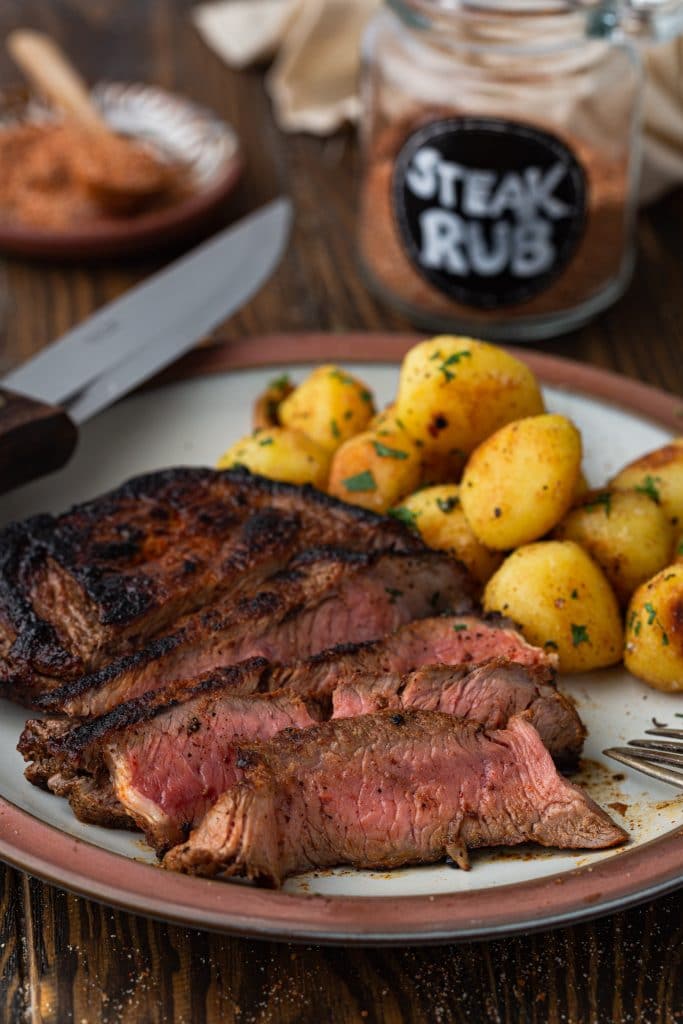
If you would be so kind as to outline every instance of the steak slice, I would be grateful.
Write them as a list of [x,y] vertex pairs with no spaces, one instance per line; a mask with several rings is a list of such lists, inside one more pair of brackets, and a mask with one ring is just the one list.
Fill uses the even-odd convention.
[[414,708],[429,711],[437,711],[474,721],[489,729],[503,728],[514,715],[525,711],[554,760],[566,766],[577,763],[585,737],[585,729],[573,705],[549,683],[547,669],[542,666],[531,668],[500,658],[475,667],[429,666],[399,677],[392,673],[371,678],[359,673],[355,678],[339,684],[333,694],[333,718],[346,718],[389,708]]
[[597,849],[624,843],[628,835],[582,791],[559,776],[533,725],[523,716],[515,716],[505,729],[487,734],[482,727],[434,711],[390,711],[333,721],[301,731],[287,730],[268,742],[240,745],[237,754],[244,771],[243,780],[220,797],[188,839],[165,854],[164,867],[207,876],[243,876],[276,886],[293,873],[343,864],[383,870],[410,864],[436,862],[449,855],[460,867],[468,867],[467,848],[536,842],[544,846]]
[[367,551],[386,549],[424,551],[424,544],[400,523],[333,499],[312,488],[282,484],[238,470],[217,471],[203,468],[174,468],[134,478],[106,495],[75,507],[59,517],[37,516],[0,530],[0,685],[11,698],[27,703],[35,693],[99,667],[113,656],[136,650],[189,611],[208,605],[220,594],[237,594],[286,565],[295,553],[313,545],[341,545]]
[[240,774],[234,753],[237,739],[267,739],[285,727],[303,728],[316,722],[307,704],[296,694],[255,694],[266,661],[257,659],[208,675],[191,686],[184,683],[145,695],[101,717],[66,729],[63,722],[28,722],[17,747],[32,763],[27,770],[29,780],[67,798],[78,819],[91,823],[140,828],[152,846],[161,851],[185,838],[190,827]]
[[461,564],[437,551],[360,553],[343,549],[320,549],[308,550],[292,560],[286,570],[275,575],[252,597],[239,600],[225,599],[210,609],[188,616],[175,632],[152,641],[142,650],[114,661],[104,668],[45,694],[35,700],[37,708],[80,716],[102,714],[117,704],[177,680],[256,656],[283,661],[307,656],[342,641],[363,641],[380,637],[407,622],[441,610],[470,607],[470,581]]
[[469,615],[422,618],[403,626],[393,633],[374,642],[342,644],[323,651],[306,660],[283,666],[274,666],[268,683],[271,689],[286,688],[322,697],[331,695],[341,681],[357,676],[368,679],[389,674],[398,678],[422,666],[442,664],[460,666],[483,663],[500,657],[531,667],[543,668],[549,681],[558,662],[555,654],[530,645],[509,621],[498,616],[480,617]]

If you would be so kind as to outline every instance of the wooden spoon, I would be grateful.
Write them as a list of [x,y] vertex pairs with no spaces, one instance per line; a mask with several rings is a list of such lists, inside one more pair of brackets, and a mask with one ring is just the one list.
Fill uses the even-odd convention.
[[91,137],[73,155],[73,171],[99,205],[114,213],[133,212],[156,198],[170,186],[172,178],[170,169],[159,162],[149,150],[115,133],[107,123],[93,103],[84,81],[65,55],[47,35],[31,30],[14,30],[7,38],[7,47],[12,57],[40,93],[67,117],[82,128]]

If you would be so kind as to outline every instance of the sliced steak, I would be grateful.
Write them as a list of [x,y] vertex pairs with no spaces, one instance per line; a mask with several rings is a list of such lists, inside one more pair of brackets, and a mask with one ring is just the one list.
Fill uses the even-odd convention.
[[238,779],[239,770],[235,756],[235,741],[267,739],[285,727],[305,728],[316,721],[306,703],[296,694],[254,694],[266,662],[258,658],[241,665],[206,676],[190,688],[185,684],[150,693],[103,716],[65,730],[63,722],[28,722],[17,748],[33,762],[27,770],[28,779],[68,799],[78,819],[92,823],[140,828],[158,852],[180,841],[215,799]]
[[219,594],[236,594],[287,565],[294,554],[312,545],[338,545],[366,551],[391,549],[407,551],[425,550],[421,541],[400,523],[330,498],[314,489],[278,483],[238,470],[218,471],[200,468],[174,468],[132,479],[114,491],[83,504],[56,518],[43,514],[0,530],[0,687],[12,698],[29,704],[33,695],[105,664],[111,658],[137,649],[189,611],[209,605]]
[[573,705],[549,683],[547,668],[541,667],[530,668],[499,658],[476,667],[430,666],[398,678],[394,673],[369,677],[359,672],[356,677],[340,684],[333,693],[333,718],[344,718],[365,714],[388,708],[413,708],[444,713],[473,720],[488,729],[503,728],[514,715],[525,711],[554,760],[566,766],[575,764],[581,752],[585,736],[585,729]]
[[[214,799],[232,757],[235,733],[244,739],[263,737],[286,711],[293,719],[285,724],[309,725],[320,715],[315,705],[283,690],[274,695],[271,703],[255,692],[267,681],[272,667],[263,659],[254,659],[192,681],[183,681],[123,704],[104,716],[70,727],[68,722],[28,722],[17,747],[31,763],[25,772],[29,780],[69,799],[80,820],[119,824],[125,819],[141,828],[157,851],[183,839],[184,830],[206,810],[209,784]],[[470,718],[490,728],[504,726],[511,716],[525,709],[554,757],[566,764],[575,762],[585,733],[574,708],[544,680],[544,669],[529,669],[500,660],[484,666],[460,670],[449,667],[425,668],[402,678],[395,676],[361,677],[340,685],[333,695],[333,717],[342,718],[388,708],[416,707]]]
[[328,697],[341,682],[357,675],[367,679],[389,674],[398,679],[405,674],[423,666],[441,664],[462,666],[482,663],[500,657],[531,667],[542,668],[550,679],[557,664],[557,655],[530,645],[508,620],[495,616],[485,618],[469,615],[427,617],[411,622],[389,635],[370,643],[346,643],[323,651],[309,659],[273,668],[269,684],[271,690],[285,687],[302,693]]
[[363,641],[380,637],[405,623],[436,611],[470,607],[470,582],[462,566],[447,555],[429,550],[417,554],[389,552],[361,553],[342,549],[313,549],[293,558],[287,570],[273,576],[253,597],[236,601],[225,599],[210,609],[188,616],[175,632],[150,642],[143,650],[116,660],[104,668],[42,695],[34,703],[41,709],[81,716],[102,714],[115,705],[179,679],[258,655],[282,662],[307,656],[342,641]]
[[383,870],[409,864],[436,862],[448,855],[462,867],[468,867],[467,848],[536,842],[544,846],[597,849],[624,843],[628,835],[579,789],[559,776],[533,725],[523,716],[514,717],[506,729],[487,734],[481,727],[437,712],[389,711],[329,722],[302,731],[287,730],[268,742],[238,746],[237,756],[244,771],[243,780],[221,796],[186,842],[174,848],[163,858],[166,868],[210,876],[245,876],[273,886],[298,872],[344,864]]

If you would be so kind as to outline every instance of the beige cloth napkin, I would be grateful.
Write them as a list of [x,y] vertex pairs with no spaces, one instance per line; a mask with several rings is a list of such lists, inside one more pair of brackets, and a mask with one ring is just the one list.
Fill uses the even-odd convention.
[[[359,114],[358,77],[361,35],[368,20],[382,0],[220,0],[195,7],[191,15],[205,41],[230,65],[239,67],[275,57],[266,80],[279,126],[288,131],[304,131],[326,136],[346,122],[357,120]],[[645,138],[641,201],[649,202],[683,181],[683,38],[648,48],[645,56],[647,76],[644,103]]]

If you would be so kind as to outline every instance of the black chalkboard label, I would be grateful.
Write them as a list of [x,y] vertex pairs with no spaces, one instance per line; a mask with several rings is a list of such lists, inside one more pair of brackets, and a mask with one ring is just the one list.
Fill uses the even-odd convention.
[[572,152],[561,140],[532,126],[499,119],[459,117],[432,122],[409,136],[398,154],[393,175],[393,204],[401,236],[411,262],[423,277],[456,301],[475,308],[494,309],[528,300],[545,289],[567,266],[583,233],[586,211],[586,174]]

